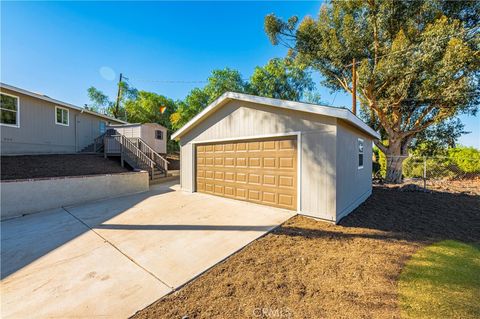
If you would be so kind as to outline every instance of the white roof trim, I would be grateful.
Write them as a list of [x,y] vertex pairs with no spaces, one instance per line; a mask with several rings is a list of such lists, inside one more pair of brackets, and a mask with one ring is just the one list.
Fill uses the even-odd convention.
[[231,100],[238,100],[277,107],[285,109],[322,115],[341,119],[356,127],[376,139],[380,139],[380,134],[371,128],[356,116],[348,110],[341,108],[298,102],[263,97],[240,93],[226,92],[218,98],[207,107],[188,122],[171,136],[171,139],[178,139],[199,123],[226,103]]
[[26,95],[36,98],[61,106],[76,110],[106,119],[120,123],[128,124],[128,122],[121,120],[105,115],[79,107],[74,105],[51,98],[47,96],[36,93],[19,88],[0,82],[0,88],[3,88],[9,90]]

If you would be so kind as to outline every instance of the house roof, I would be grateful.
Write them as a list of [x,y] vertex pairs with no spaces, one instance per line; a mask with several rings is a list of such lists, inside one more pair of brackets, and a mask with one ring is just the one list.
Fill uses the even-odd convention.
[[8,90],[12,91],[26,95],[39,99],[61,106],[69,108],[103,118],[120,123],[128,124],[127,122],[102,114],[92,111],[64,102],[48,97],[48,96],[36,93],[16,87],[0,82],[0,88],[8,89]]
[[243,101],[286,109],[332,117],[341,119],[376,139],[380,139],[380,135],[361,120],[349,110],[342,108],[312,104],[308,103],[290,101],[263,97],[240,93],[230,92],[226,92],[218,98],[193,118],[181,128],[174,133],[171,138],[177,140],[201,122],[230,101],[235,100]]

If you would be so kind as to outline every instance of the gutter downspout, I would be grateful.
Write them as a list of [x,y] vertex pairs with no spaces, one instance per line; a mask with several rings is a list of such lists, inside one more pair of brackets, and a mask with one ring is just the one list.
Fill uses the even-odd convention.
[[78,119],[79,115],[83,114],[84,110],[82,109],[80,112],[80,114],[75,114],[75,152],[79,152],[78,147]]

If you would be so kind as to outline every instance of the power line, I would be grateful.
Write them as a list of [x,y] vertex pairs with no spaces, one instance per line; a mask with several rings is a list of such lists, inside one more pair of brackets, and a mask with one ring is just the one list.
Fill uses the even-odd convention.
[[208,81],[206,80],[159,80],[147,79],[143,79],[131,78],[131,80],[138,82],[147,82],[154,83],[173,84],[197,84],[208,83]]

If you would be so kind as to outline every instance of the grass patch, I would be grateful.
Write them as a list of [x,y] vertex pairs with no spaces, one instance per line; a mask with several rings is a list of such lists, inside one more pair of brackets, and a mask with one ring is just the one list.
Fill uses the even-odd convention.
[[480,311],[480,251],[478,245],[467,244],[452,240],[445,240],[426,247],[412,256],[401,273],[399,284],[399,289],[401,312],[403,318],[478,318]]

